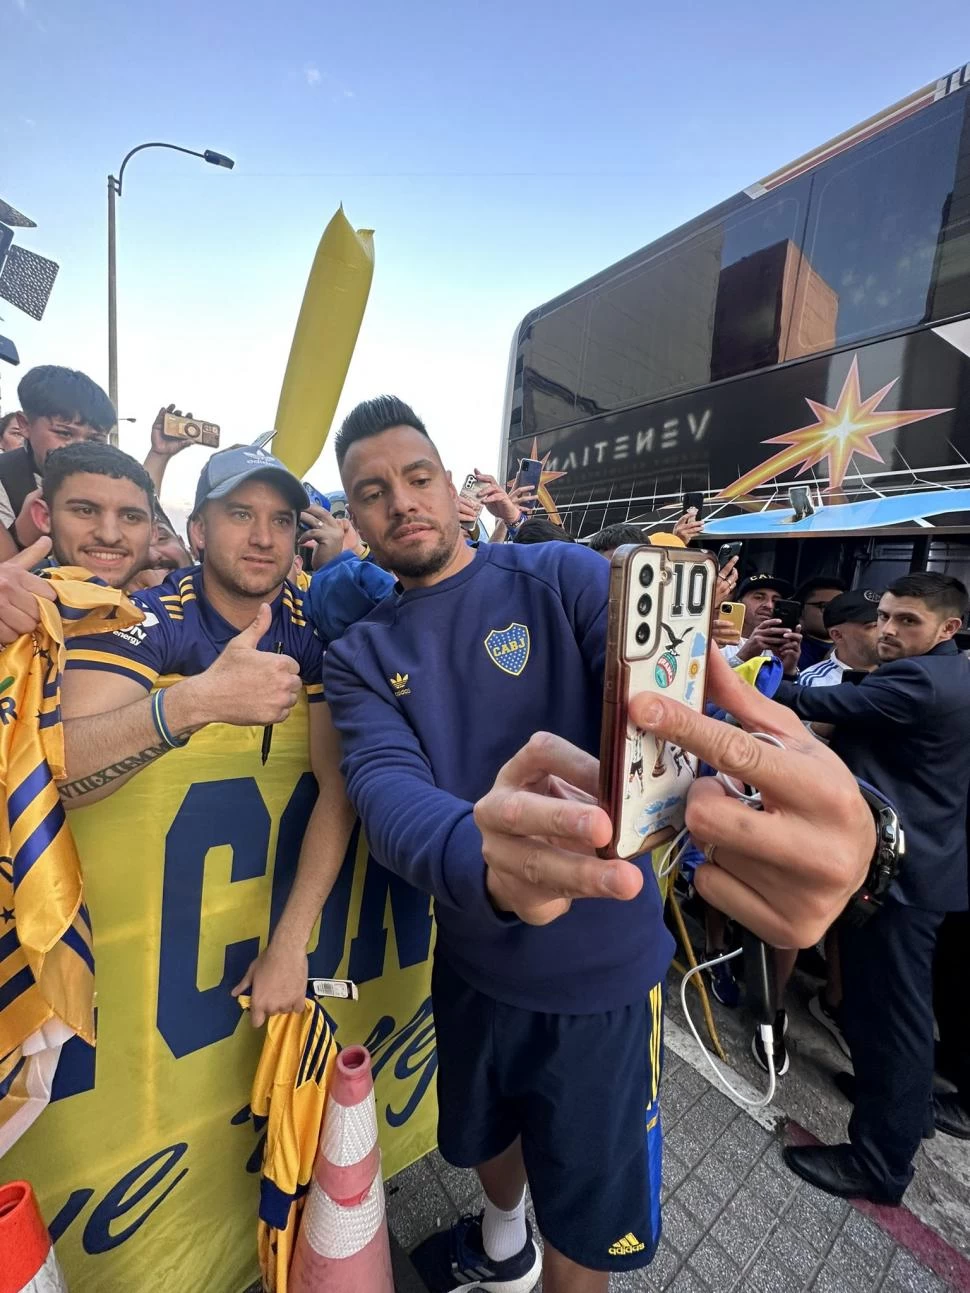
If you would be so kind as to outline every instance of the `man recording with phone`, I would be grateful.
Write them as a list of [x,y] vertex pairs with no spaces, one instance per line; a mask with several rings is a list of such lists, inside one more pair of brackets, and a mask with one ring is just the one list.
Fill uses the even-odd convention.
[[790,597],[792,587],[785,580],[765,572],[760,572],[743,578],[734,596],[745,608],[741,643],[721,649],[728,663],[742,663],[762,654],[769,653],[776,655],[782,662],[785,675],[793,677],[797,674],[802,638],[794,616],[786,622],[776,614],[777,605]]
[[[653,1112],[659,1080],[661,984],[672,948],[648,856],[627,862],[597,856],[613,832],[596,798],[610,565],[577,544],[467,546],[459,526],[457,493],[423,424],[403,401],[383,396],[353,410],[336,436],[336,454],[355,524],[381,564],[399,575],[396,591],[330,648],[324,668],[328,699],[343,743],[345,776],[376,860],[434,898],[438,930],[432,991],[438,1045],[439,1147],[450,1163],[477,1169],[486,1197],[484,1212],[426,1241],[411,1256],[431,1293],[482,1283],[495,1293],[528,1293],[540,1277],[540,1259],[524,1215],[527,1179],[545,1245],[542,1273],[546,1293],[606,1293],[609,1271],[641,1268],[652,1258],[659,1232],[659,1121]],[[771,813],[757,814],[729,799],[712,777],[692,789],[687,821],[711,859],[698,883],[705,895],[771,941],[811,942],[861,882],[875,843],[872,817],[845,768],[798,721],[745,685],[717,658],[711,660],[711,694],[751,729],[775,733],[787,747],[781,751],[652,694],[632,701],[632,723],[760,786]]]
[[843,923],[840,931],[843,985],[842,1024],[856,1070],[848,1144],[786,1150],[786,1162],[799,1175],[829,1193],[887,1204],[899,1203],[913,1175],[912,1161],[932,1112],[930,1104],[934,1059],[932,972],[936,937],[945,912],[968,909],[967,802],[970,785],[970,663],[952,640],[966,618],[969,602],[965,585],[950,576],[928,572],[895,579],[880,599],[877,616],[879,666],[856,684],[811,687],[782,684],[777,697],[806,721],[834,724],[832,747],[856,776],[871,784],[894,804],[905,834],[906,849],[898,874],[882,904],[862,926]]

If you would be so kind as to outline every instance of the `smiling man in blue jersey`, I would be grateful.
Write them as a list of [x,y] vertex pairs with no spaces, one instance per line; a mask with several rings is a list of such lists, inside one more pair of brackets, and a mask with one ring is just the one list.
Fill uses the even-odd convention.
[[[346,784],[377,860],[434,897],[438,931],[432,987],[438,1048],[439,1146],[448,1162],[477,1169],[485,1191],[484,1212],[426,1240],[411,1256],[432,1293],[474,1286],[495,1293],[528,1293],[542,1273],[546,1293],[606,1293],[608,1274],[648,1264],[659,1238],[661,987],[672,949],[650,863],[598,859],[595,847],[609,841],[610,825],[591,797],[599,746],[609,566],[577,544],[467,546],[459,528],[456,491],[421,421],[400,399],[382,397],[355,408],[336,435],[336,454],[355,525],[381,565],[398,575],[398,589],[329,648],[324,668],[328,702],[343,743]],[[769,754],[745,733],[670,705],[665,723],[655,724],[635,700],[633,718],[720,767],[741,763],[755,784],[767,787],[756,766],[770,759],[780,795],[799,796],[799,841],[809,836],[808,859],[822,854],[820,812],[844,867],[812,880],[812,909],[827,884],[847,894],[859,883],[875,837],[865,805],[843,785],[849,773],[788,714],[740,683],[718,658],[720,701],[747,723],[783,734],[789,750]],[[779,887],[778,858],[792,855],[773,837],[758,846],[759,860],[743,883],[707,866],[729,888],[706,893],[767,937],[804,939],[822,931],[817,921],[793,934],[787,920],[806,907],[805,875],[818,861],[792,861]],[[774,832],[788,817],[780,798],[771,817],[746,811],[728,854],[732,864],[760,832]],[[736,815],[711,777],[701,797],[720,806],[691,823],[702,842],[722,841],[721,826]],[[525,1218],[527,1179],[546,1248],[542,1263]]]
[[[295,880],[270,942],[234,991],[251,990],[251,1021],[258,1026],[268,1014],[305,1009],[308,938],[342,862],[352,819],[339,774],[337,741],[322,693],[323,644],[304,615],[302,594],[286,577],[294,558],[298,517],[309,504],[303,485],[278,460],[262,450],[236,446],[210,457],[199,481],[192,519],[203,550],[203,564],[170,574],[158,587],[133,594],[132,601],[145,614],[142,622],[124,631],[71,639],[62,694],[68,780],[59,790],[67,808],[89,804],[114,792],[137,772],[212,722],[253,728],[253,752],[258,753],[261,726],[285,721],[302,689],[309,703],[309,756],[319,792],[302,842]],[[181,680],[159,687],[160,678],[174,675]]]

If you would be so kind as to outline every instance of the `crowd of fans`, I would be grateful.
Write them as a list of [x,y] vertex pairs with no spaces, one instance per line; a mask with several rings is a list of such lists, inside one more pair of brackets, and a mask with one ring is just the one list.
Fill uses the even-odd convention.
[[[509,796],[561,774],[578,785],[578,763],[598,750],[599,697],[590,690],[591,591],[605,587],[605,568],[592,558],[650,538],[635,524],[614,525],[579,544],[552,519],[532,515],[535,496],[476,471],[495,528],[487,538],[476,510],[455,493],[423,425],[404,404],[376,400],[354,412],[337,435],[337,457],[354,517],[310,503],[303,485],[266,451],[239,445],[213,454],[204,468],[184,538],[158,502],[165,467],[187,442],[166,439],[160,410],[144,466],[108,442],[117,417],[104,392],[84,374],[49,366],[29,372],[19,384],[20,409],[0,422],[0,646],[33,630],[37,598],[54,598],[49,571],[72,566],[133,595],[152,631],[71,640],[62,703],[69,779],[60,792],[69,808],[102,799],[209,722],[259,727],[285,720],[302,689],[310,702],[309,757],[321,791],[305,836],[293,887],[269,943],[237,987],[253,995],[252,1022],[301,1005],[306,987],[305,945],[341,863],[354,816],[336,770],[340,765],[377,857],[401,872],[438,899],[439,949],[435,1003],[442,1070],[442,1148],[456,1163],[478,1166],[490,1203],[462,1242],[503,1278],[520,1279],[535,1256],[519,1198],[527,1169],[546,1240],[554,1246],[545,1277],[553,1293],[581,1270],[598,1269],[590,1240],[574,1241],[559,1180],[522,1128],[522,1160],[508,1161],[496,1123],[468,1125],[469,1100],[489,1100],[484,1078],[451,1034],[495,1007],[570,1014],[568,964],[587,975],[599,1011],[631,1008],[591,945],[605,938],[612,951],[650,941],[645,922],[654,918],[638,870],[616,861],[576,888],[531,873],[571,858],[594,851],[595,819],[550,825],[530,798],[528,825],[510,827]],[[795,590],[801,621],[790,628],[773,613],[794,591],[769,571],[738,573],[736,556],[720,572],[716,606],[734,600],[744,607],[743,626],[717,613],[713,636],[727,666],[767,656],[780,662],[777,698],[802,724],[747,710],[769,702],[730,691],[723,706],[744,726],[775,721],[789,748],[778,759],[761,751],[747,778],[785,774],[798,810],[780,800],[751,831],[787,827],[784,853],[764,864],[787,867],[787,885],[748,878],[744,900],[731,901],[727,860],[698,872],[709,958],[736,944],[736,921],[750,908],[759,933],[778,929],[773,1070],[789,1070],[784,995],[800,945],[820,943],[805,964],[822,982],[809,1009],[853,1063],[851,1145],[788,1152],[790,1165],[823,1189],[894,1202],[907,1187],[920,1137],[934,1129],[970,1139],[970,1056],[961,1016],[959,948],[968,931],[966,826],[970,763],[970,673],[953,639],[968,615],[967,591],[957,580],[934,573],[907,575],[883,590],[849,590],[837,576],[819,575]],[[400,717],[386,680],[409,679],[408,659],[438,660],[443,676],[469,613],[462,573],[485,567],[478,596],[502,603],[497,628],[531,616],[572,643],[532,645],[552,659],[560,684],[576,683],[575,715],[554,728],[538,703],[524,702],[501,743],[474,722],[487,698],[446,686],[426,701],[427,721]],[[835,757],[894,803],[909,839],[904,866],[882,910],[862,927],[831,920],[857,885],[807,895],[800,873],[829,848],[841,858],[855,806]],[[446,867],[446,840],[456,831],[481,831],[488,881],[475,892]],[[587,1231],[599,1242],[652,1230],[641,1210],[611,1211],[601,1230],[589,1202],[596,1183],[585,1186]],[[606,892],[640,903],[637,928],[595,924],[603,903],[569,903]],[[580,1156],[581,1105],[562,1098],[553,1133]],[[566,931],[552,954],[558,989],[535,960],[534,924]],[[710,969],[711,990],[726,1007],[739,1006],[742,991],[729,962]],[[653,990],[666,944],[655,937],[651,964],[629,970],[638,998]],[[394,660],[366,630],[393,602]],[[700,807],[687,820],[712,862],[718,831]],[[556,1063],[534,1031],[515,1044],[542,1069]],[[774,886],[785,917],[761,918],[750,897]],[[691,510],[673,526],[677,542],[696,543],[703,527]],[[412,596],[444,576],[451,610]],[[934,1012],[941,1038],[935,1065],[956,1083],[955,1093],[934,1092]],[[795,756],[821,769],[813,786],[789,769]],[[657,1096],[646,1073],[632,1096],[640,1111]],[[390,747],[401,751],[394,792],[382,772]],[[493,961],[503,948],[516,966],[514,984]],[[403,507],[387,501],[406,489],[429,501]],[[477,958],[473,917],[483,922],[488,953]],[[542,727],[556,731],[559,747],[529,743]],[[427,816],[410,835],[403,825],[424,804]],[[640,1191],[640,1166],[630,1166],[630,1196]],[[767,1069],[765,1046],[756,1032],[754,1056]],[[463,812],[441,808],[442,787]],[[515,870],[529,857],[529,889]],[[154,684],[167,674],[183,680],[161,690]]]

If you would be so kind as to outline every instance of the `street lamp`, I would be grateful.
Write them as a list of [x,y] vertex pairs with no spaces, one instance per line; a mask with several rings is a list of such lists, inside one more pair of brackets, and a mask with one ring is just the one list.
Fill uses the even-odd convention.
[[164,148],[200,158],[207,163],[227,169],[235,167],[233,159],[223,154],[207,149],[201,152],[164,142],[150,142],[138,146],[129,151],[123,159],[117,178],[108,175],[108,371],[109,396],[116,409],[118,400],[117,359],[116,245],[116,198],[121,197],[125,166],[136,153],[149,148]]

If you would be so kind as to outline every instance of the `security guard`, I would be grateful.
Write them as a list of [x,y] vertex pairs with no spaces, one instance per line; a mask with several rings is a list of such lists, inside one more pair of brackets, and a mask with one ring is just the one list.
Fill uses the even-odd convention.
[[898,1205],[913,1175],[913,1159],[929,1119],[933,1069],[933,961],[937,935],[945,913],[968,909],[966,814],[970,771],[970,663],[952,640],[968,612],[968,590],[954,577],[924,572],[898,578],[883,595],[878,610],[878,652],[882,664],[859,683],[812,689],[783,684],[777,697],[808,721],[836,724],[832,746],[856,776],[870,783],[894,804],[905,833],[906,850],[898,877],[881,908],[862,926],[844,925],[841,938],[844,987],[844,1029],[855,1068],[855,1109],[849,1125],[850,1144],[785,1150],[786,1161],[797,1174],[830,1194]]

